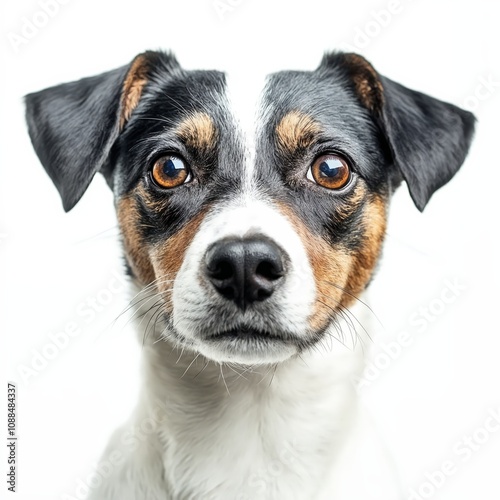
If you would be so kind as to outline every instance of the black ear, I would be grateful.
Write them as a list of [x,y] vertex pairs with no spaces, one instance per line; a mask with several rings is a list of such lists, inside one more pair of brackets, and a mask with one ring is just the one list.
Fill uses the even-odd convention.
[[337,53],[325,56],[324,63],[335,64],[346,72],[362,104],[372,112],[384,134],[392,154],[395,165],[399,170],[407,184],[413,200],[418,209],[422,211],[435,191],[447,183],[455,174],[464,162],[472,141],[476,121],[473,114],[458,107],[405,87],[389,79],[378,74],[364,58],[356,54],[346,54]]
[[38,157],[60,193],[65,211],[71,210],[83,195],[95,174],[106,162],[112,146],[138,102],[150,75],[156,65],[163,59],[172,62],[173,56],[158,52],[145,52],[134,59],[131,64],[100,75],[60,85],[26,96],[26,117],[31,140]]
[[381,77],[385,100],[382,117],[382,121],[395,161],[408,185],[411,196],[416,206],[422,211],[435,191],[447,183],[456,173],[464,162],[472,141],[476,121],[473,114],[458,107],[407,88],[385,77]]

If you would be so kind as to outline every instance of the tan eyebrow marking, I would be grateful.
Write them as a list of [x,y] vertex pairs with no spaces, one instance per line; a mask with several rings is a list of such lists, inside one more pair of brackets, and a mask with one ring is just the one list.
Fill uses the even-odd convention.
[[214,123],[211,117],[206,112],[194,112],[186,117],[178,126],[176,131],[178,136],[185,141],[187,146],[204,151],[214,150],[216,146],[218,134]]
[[309,147],[314,141],[322,129],[320,125],[310,116],[295,109],[283,117],[276,128],[276,134],[278,142],[278,146],[287,153],[294,153],[295,151]]

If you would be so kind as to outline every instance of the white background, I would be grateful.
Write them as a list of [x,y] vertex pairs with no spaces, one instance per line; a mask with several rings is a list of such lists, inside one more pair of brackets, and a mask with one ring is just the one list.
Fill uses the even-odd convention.
[[[2,6],[0,46],[2,50],[0,224],[2,379],[1,398],[6,399],[6,380],[18,383],[18,499],[78,498],[77,481],[87,479],[112,430],[128,416],[138,395],[140,348],[125,321],[109,326],[127,305],[127,292],[106,293],[108,286],[118,287],[122,268],[111,194],[99,176],[79,204],[69,215],[63,212],[59,197],[32,150],[24,125],[22,97],[25,93],[122,66],[144,49],[171,48],[185,67],[248,72],[315,68],[325,50],[350,46],[366,56],[380,72],[408,86],[462,106],[474,107],[479,120],[476,138],[468,160],[453,182],[437,193],[423,214],[418,213],[403,186],[393,201],[384,260],[372,289],[372,304],[385,330],[374,339],[373,355],[380,368],[388,358],[379,354],[404,331],[413,340],[360,391],[398,464],[407,496],[412,488],[431,498],[446,500],[500,499],[500,432],[481,430],[491,410],[500,411],[500,344],[498,322],[499,244],[498,240],[500,75],[500,5],[496,0],[456,1],[419,0],[338,2],[312,0],[295,4],[289,1],[249,0],[221,0],[217,9],[213,1],[182,2],[69,0],[18,47],[13,41],[28,21],[44,22],[40,2],[4,0]],[[82,331],[28,380],[18,370],[51,343],[51,336],[65,329],[72,322]],[[439,469],[445,460],[456,466],[440,488],[425,487],[426,476]],[[461,285],[451,304],[443,304],[440,298],[449,281]],[[92,318],[86,304],[93,296],[111,300]],[[461,442],[468,434],[482,442],[467,457]],[[421,306],[434,310],[432,321],[417,319]],[[1,437],[6,435],[5,403],[1,403]],[[2,443],[0,456],[2,479],[6,468],[6,449]],[[0,498],[10,498],[1,479]]]

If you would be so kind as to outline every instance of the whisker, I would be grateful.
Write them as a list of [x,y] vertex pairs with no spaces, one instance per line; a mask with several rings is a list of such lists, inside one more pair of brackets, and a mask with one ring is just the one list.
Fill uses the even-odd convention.
[[[153,331],[155,330],[156,322],[157,324],[158,316],[161,314],[163,305],[163,300],[161,299],[151,307],[150,310],[156,307],[155,311],[151,316],[146,326],[143,338],[143,347],[144,347],[146,339],[148,335],[149,329],[150,324],[153,322]],[[154,323],[153,321],[154,318]]]
[[[161,294],[157,293],[147,298],[148,301],[158,299],[158,300],[154,305],[149,307],[145,312],[141,309],[144,305],[144,304],[134,312],[130,318],[127,321],[123,327],[124,328],[130,323],[134,320],[139,318],[144,318],[156,304],[161,301],[164,302],[163,296]],[[142,321],[138,324],[140,325],[141,324],[143,319],[140,320]]]
[[[276,364],[271,364],[269,368],[266,372],[262,377],[261,380],[256,384],[259,385],[266,379],[266,378],[273,369],[274,367],[275,369]],[[274,377],[274,372],[273,375]]]
[[354,299],[368,309],[373,315],[382,327],[384,326],[376,314],[370,306],[360,298],[353,294],[343,287],[337,284],[327,280],[322,280],[322,282],[326,283],[338,289],[349,296]]
[[270,387],[273,381],[278,367],[278,363],[275,363],[274,367],[274,371],[273,371],[269,384],[268,388],[269,387]]
[[221,374],[224,385],[229,396],[230,396],[230,393],[224,376],[222,364],[220,364],[220,374]]
[[[364,326],[354,313],[344,306],[337,300],[325,294],[321,294],[326,298],[335,302],[339,308],[338,312],[345,320],[349,327],[352,327],[357,336],[361,340],[353,323],[352,320],[353,318],[363,330],[369,339],[369,340],[373,342],[373,340],[371,336]],[[323,304],[331,309],[335,312],[335,311],[330,305]]]
[[207,367],[209,364],[211,362],[207,359],[204,366],[203,367],[194,377],[193,380],[197,378]]
[[184,346],[182,346],[180,354],[175,364],[178,364],[184,352]]
[[[160,297],[160,299],[153,303],[146,311],[142,312],[138,318],[141,318],[139,323],[138,326],[141,326],[144,320],[150,312],[154,309],[156,309],[162,305],[162,300]],[[149,317],[148,324],[151,319]]]
[[299,358],[304,364],[308,369],[309,367],[309,366],[302,356],[301,353],[297,353],[297,355]]
[[[359,335],[354,326],[348,315],[347,316],[342,309],[336,310],[332,307],[324,302],[325,301],[317,300],[326,307],[327,307],[335,314],[340,314],[348,326],[351,335],[351,339],[353,343],[353,348],[355,347],[353,333],[354,331],[355,336],[359,336]],[[341,326],[337,322],[336,330],[342,332],[341,335],[342,341],[336,337],[339,342],[346,347],[348,346],[345,344],[343,332]]]
[[[166,279],[165,276],[160,276],[144,287],[138,292],[137,292],[133,298],[129,300],[128,305],[124,309],[113,321],[110,326],[113,327],[120,318],[122,316],[129,310],[141,302],[147,299],[147,296],[142,298],[135,302],[133,301],[141,295],[145,293],[155,286],[161,284],[174,281],[170,279]],[[160,293],[159,291],[154,293]]]
[[226,366],[234,372],[239,378],[243,378],[243,379],[248,381],[248,377],[247,379],[244,375],[245,372],[241,372],[237,371],[236,367],[234,367],[229,363],[227,363]]
[[186,369],[180,378],[182,379],[186,374],[191,366],[193,365],[200,355],[200,353],[198,353],[191,362]]

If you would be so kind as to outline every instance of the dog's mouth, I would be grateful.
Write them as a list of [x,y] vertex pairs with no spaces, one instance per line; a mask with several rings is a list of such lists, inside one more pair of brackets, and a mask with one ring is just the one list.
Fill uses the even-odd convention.
[[228,362],[242,364],[265,364],[282,362],[308,347],[307,341],[295,333],[282,330],[250,327],[246,325],[237,325],[221,330],[198,330],[190,339],[174,329],[171,332],[174,340],[212,360],[221,363]]
[[238,326],[219,331],[206,331],[198,335],[201,341],[197,343],[197,350],[209,358],[219,362],[234,362],[242,364],[256,364],[281,362],[300,352],[303,342],[297,335],[287,332],[254,328],[246,326]]
[[283,332],[274,332],[245,327],[238,327],[214,333],[208,333],[203,336],[205,341],[210,342],[218,342],[223,341],[236,342],[240,342],[240,341],[249,343],[253,342],[258,343],[284,343],[297,342],[298,340],[295,335]]

